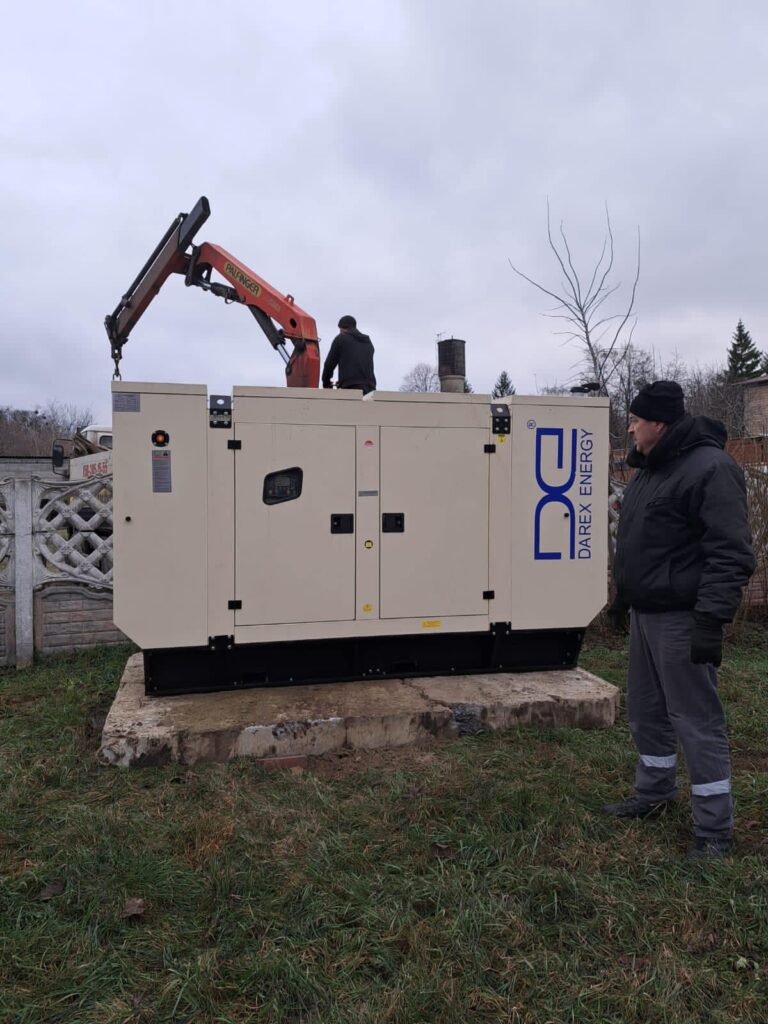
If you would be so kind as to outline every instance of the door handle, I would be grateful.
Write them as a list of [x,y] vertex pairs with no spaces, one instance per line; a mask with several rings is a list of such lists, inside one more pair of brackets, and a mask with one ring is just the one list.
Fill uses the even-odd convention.
[[331,514],[330,521],[330,530],[331,534],[352,534],[354,531],[354,514]]
[[404,513],[382,513],[382,533],[404,533]]

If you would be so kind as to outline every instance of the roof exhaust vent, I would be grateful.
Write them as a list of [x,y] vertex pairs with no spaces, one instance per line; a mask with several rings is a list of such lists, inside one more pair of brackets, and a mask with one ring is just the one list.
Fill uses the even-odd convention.
[[466,375],[465,366],[465,340],[451,338],[439,340],[437,344],[438,350],[438,372],[441,392],[464,393]]

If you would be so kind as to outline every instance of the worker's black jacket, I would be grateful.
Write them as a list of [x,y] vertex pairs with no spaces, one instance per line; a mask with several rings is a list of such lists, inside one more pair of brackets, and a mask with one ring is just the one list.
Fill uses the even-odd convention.
[[626,462],[639,469],[627,487],[621,509],[614,572],[618,596],[624,604],[645,612],[694,609],[724,622],[731,621],[739,605],[742,590],[755,568],[747,513],[745,481],[741,469],[723,449],[727,436],[724,426],[713,418],[685,416],[668,428],[646,458],[633,449]]
[[373,358],[374,347],[369,337],[355,329],[342,331],[332,343],[324,363],[322,381],[324,387],[330,387],[333,373],[338,365],[338,383],[340,388],[359,388],[367,392],[376,389]]

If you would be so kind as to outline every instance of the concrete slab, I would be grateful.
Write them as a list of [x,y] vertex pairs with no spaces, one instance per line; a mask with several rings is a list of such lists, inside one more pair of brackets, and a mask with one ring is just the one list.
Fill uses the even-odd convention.
[[591,728],[607,727],[613,724],[618,708],[619,692],[616,687],[582,669],[541,672],[424,678],[411,681],[414,688],[427,698],[451,707],[459,735],[469,735],[484,731],[506,730],[521,725]]
[[467,735],[528,724],[557,726],[604,727],[613,724],[618,704],[618,689],[581,669],[568,671],[372,681],[244,690],[183,696],[147,698],[144,694],[142,654],[133,655],[129,660],[104,726],[99,756],[102,764],[129,766],[174,762],[223,761],[243,755],[271,762],[280,758],[312,757],[340,749],[370,750],[414,745],[435,737]]

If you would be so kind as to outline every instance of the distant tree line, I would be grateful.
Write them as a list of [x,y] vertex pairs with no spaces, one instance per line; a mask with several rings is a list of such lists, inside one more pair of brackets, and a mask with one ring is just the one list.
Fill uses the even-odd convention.
[[90,409],[79,407],[73,404],[54,401],[48,403],[45,407],[32,410],[0,407],[0,456],[41,456],[50,455],[53,441],[56,437],[69,437],[77,430],[92,422],[92,413]]
[[[399,392],[434,393],[440,392],[440,382],[437,367],[423,362],[417,364],[404,376],[399,388]],[[506,370],[502,370],[491,390],[492,396],[497,398],[515,394],[515,388]],[[473,393],[474,389],[469,381],[465,380],[464,393]]]
[[[740,318],[722,363],[704,367],[687,364],[675,353],[665,358],[655,351],[642,348],[629,340],[619,348],[613,343],[608,350],[594,343],[586,350],[579,377],[579,384],[592,380],[596,366],[600,368],[602,382],[599,391],[611,399],[610,433],[612,448],[623,448],[626,441],[630,402],[644,385],[658,379],[676,380],[684,389],[688,410],[694,415],[707,415],[723,421],[731,437],[743,436],[745,430],[743,381],[768,373],[768,352],[761,352]],[[427,363],[418,363],[403,379],[399,390],[406,392],[436,392],[440,390],[437,368]],[[502,370],[489,393],[498,399],[515,393],[515,387],[507,371]],[[570,395],[571,386],[555,385],[541,389],[541,394]]]

